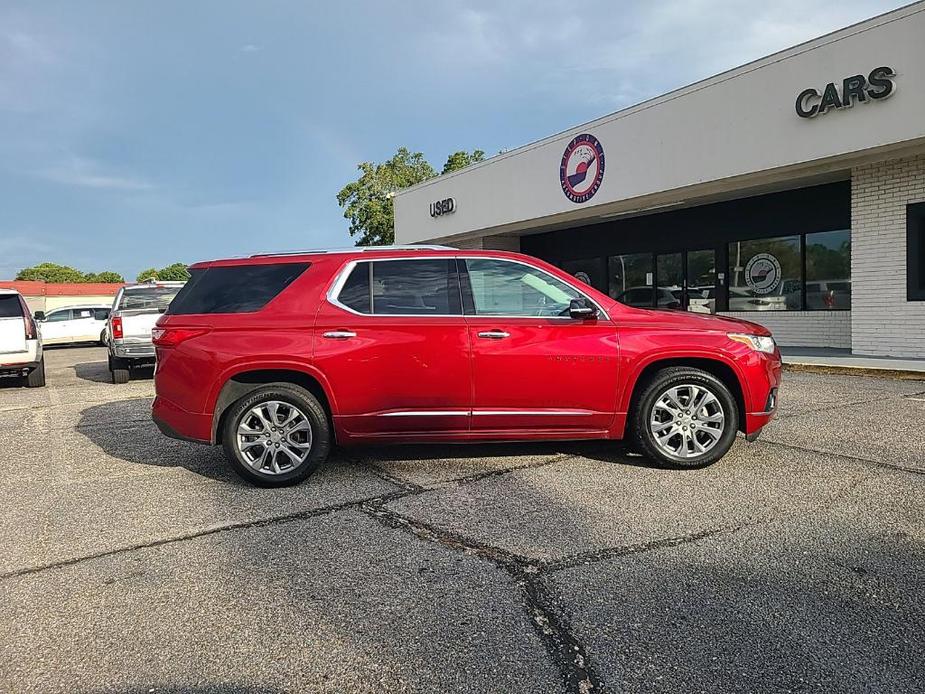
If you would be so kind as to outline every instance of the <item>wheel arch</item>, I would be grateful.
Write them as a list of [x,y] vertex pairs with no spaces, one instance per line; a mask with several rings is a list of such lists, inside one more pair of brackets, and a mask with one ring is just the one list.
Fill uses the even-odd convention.
[[292,368],[255,368],[241,369],[227,378],[219,392],[213,409],[211,439],[214,444],[220,440],[219,432],[224,424],[225,417],[233,404],[249,393],[265,385],[273,383],[287,383],[302,387],[319,400],[327,416],[334,437],[333,414],[333,401],[321,379],[306,371]]
[[746,417],[745,394],[741,379],[733,366],[720,359],[705,357],[667,357],[657,358],[649,362],[638,371],[630,389],[630,396],[627,405],[627,413],[633,412],[639,397],[649,381],[660,370],[671,367],[689,367],[699,369],[711,374],[721,381],[729,390],[735,399],[738,411],[738,418],[737,427],[739,431],[746,431]]

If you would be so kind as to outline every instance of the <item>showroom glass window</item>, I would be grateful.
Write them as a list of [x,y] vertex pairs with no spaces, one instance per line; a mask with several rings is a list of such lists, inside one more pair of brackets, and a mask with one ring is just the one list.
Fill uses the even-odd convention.
[[802,273],[801,236],[791,236],[731,242],[728,247],[729,269],[729,311],[778,311],[802,309]]
[[611,256],[607,259],[608,267],[608,293],[610,297],[627,305],[641,307],[649,307],[653,305],[654,294],[653,285],[653,255],[649,253],[639,253]]
[[561,262],[561,268],[581,281],[601,291],[606,291],[607,283],[604,271],[604,265],[601,258],[590,258],[592,259],[573,260],[569,260]]
[[492,259],[467,259],[466,264],[471,290],[475,315],[486,315],[538,317],[553,317],[568,316],[570,300],[583,297],[576,290],[545,272],[524,264]]
[[839,230],[806,235],[806,277],[805,292],[806,310],[847,310],[851,308],[851,237],[850,230]]

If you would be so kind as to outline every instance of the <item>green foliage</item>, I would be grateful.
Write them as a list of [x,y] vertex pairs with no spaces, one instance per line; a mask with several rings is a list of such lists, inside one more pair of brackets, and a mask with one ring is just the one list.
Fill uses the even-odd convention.
[[160,269],[149,268],[139,273],[136,278],[136,282],[144,282],[149,280],[170,281],[187,281],[190,277],[187,267],[184,263],[177,262]]
[[485,152],[481,150],[477,149],[470,153],[465,151],[458,151],[449,155],[441,173],[446,174],[466,167],[472,164],[483,161],[485,157]]
[[139,272],[136,278],[137,283],[144,282],[150,279],[156,280],[158,277],[158,272],[156,268],[152,267]]
[[45,281],[51,283],[76,283],[99,282],[124,282],[123,276],[111,271],[106,271],[98,273],[84,273],[74,268],[53,263],[41,263],[32,267],[22,269],[16,276],[17,280]]
[[361,174],[357,180],[346,185],[337,195],[338,204],[344,208],[344,217],[350,221],[349,232],[352,236],[358,236],[357,245],[386,245],[394,242],[393,196],[395,192],[435,176],[436,172],[420,152],[412,153],[402,146],[392,158],[380,164],[365,161],[357,166]]
[[183,263],[178,262],[167,266],[157,271],[157,278],[162,281],[185,281],[189,280],[190,276],[187,266]]
[[97,273],[87,273],[86,278],[86,282],[109,283],[124,283],[125,281],[123,276],[113,271],[104,271]]

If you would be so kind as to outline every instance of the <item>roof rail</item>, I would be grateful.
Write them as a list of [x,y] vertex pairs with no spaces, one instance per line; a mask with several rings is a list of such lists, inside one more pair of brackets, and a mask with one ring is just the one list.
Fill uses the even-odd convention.
[[451,247],[439,245],[412,244],[408,245],[361,246],[341,248],[311,249],[251,254],[250,258],[284,256],[318,254],[329,254],[359,252],[385,252],[397,250],[457,250]]

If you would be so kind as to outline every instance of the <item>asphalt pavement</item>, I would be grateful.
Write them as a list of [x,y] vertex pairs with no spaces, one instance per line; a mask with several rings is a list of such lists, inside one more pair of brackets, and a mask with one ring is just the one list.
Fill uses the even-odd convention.
[[48,387],[28,390],[0,381],[0,610],[0,692],[191,692],[195,694],[317,692],[925,692],[925,381],[786,372],[779,417],[755,444],[739,439],[725,459],[708,469],[684,472],[660,470],[614,443],[410,446],[336,451],[323,470],[298,487],[274,491],[250,487],[226,470],[221,450],[163,438],[148,418],[154,383],[143,371],[127,385],[110,384],[103,348],[73,347],[46,350]]

